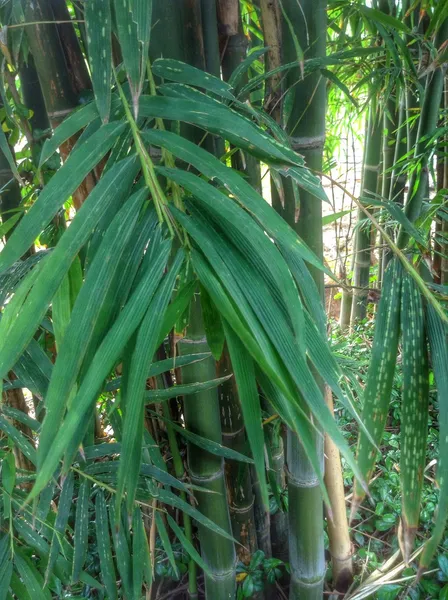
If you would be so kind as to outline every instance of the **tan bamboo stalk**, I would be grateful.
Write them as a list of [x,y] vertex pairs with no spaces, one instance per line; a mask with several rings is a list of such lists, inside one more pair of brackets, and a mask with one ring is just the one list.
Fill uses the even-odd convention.
[[[327,517],[328,533],[333,571],[333,582],[335,589],[339,592],[346,592],[353,579],[352,546],[349,533],[342,468],[339,450],[330,437],[326,435],[324,448],[325,458],[325,484],[330,498],[332,514]],[[331,390],[327,388],[326,393],[326,402],[333,413],[333,400]]]

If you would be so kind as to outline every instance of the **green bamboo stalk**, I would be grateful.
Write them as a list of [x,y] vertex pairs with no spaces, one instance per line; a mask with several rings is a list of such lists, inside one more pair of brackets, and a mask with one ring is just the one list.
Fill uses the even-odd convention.
[[[412,222],[416,220],[420,214],[424,198],[428,195],[429,178],[428,157],[426,150],[427,139],[423,139],[436,129],[440,104],[442,96],[446,66],[441,65],[431,73],[427,75],[426,83],[415,148],[415,157],[422,156],[421,163],[421,169],[414,171],[411,177],[405,208],[405,213],[408,219]],[[441,25],[436,37],[435,46],[439,47],[445,42],[448,36],[448,17]],[[400,248],[404,248],[409,240],[409,234],[401,227],[397,243]]]
[[[279,494],[283,493],[286,487],[285,457],[282,427],[278,427],[278,421],[276,424],[268,425],[265,437],[269,445],[270,463],[269,461],[270,475],[269,479],[271,486],[275,485]],[[270,537],[273,556],[282,560],[287,563],[289,559],[288,544],[288,515],[281,505],[277,511],[270,515]],[[263,407],[267,413],[272,415],[272,407],[267,402],[263,402]]]
[[[169,446],[173,461],[174,473],[179,480],[184,480],[185,476],[185,471],[183,461],[180,452],[175,430],[171,427],[172,415],[170,409],[170,404],[167,402],[161,402],[162,413],[165,420],[165,424]],[[197,578],[197,569],[195,561],[190,558],[188,565],[188,597],[192,600],[198,597]],[[189,542],[193,545],[193,532],[191,518],[187,513],[182,513],[185,535]],[[159,378],[164,388],[172,387],[173,383],[171,375],[166,374]],[[159,349],[158,357],[161,361],[167,357],[163,346]],[[183,501],[187,501],[186,493],[182,491],[179,495]]]
[[[364,223],[356,229],[354,246],[355,248],[353,285],[354,285],[351,319],[351,326],[366,316],[371,256],[371,228]],[[379,167],[381,151],[382,129],[376,110],[375,102],[373,100],[369,113],[366,134],[366,142],[364,154],[362,182],[361,189],[361,198],[367,199],[376,193],[378,183]],[[365,214],[358,208],[357,215],[358,224],[365,220]]]
[[[189,442],[188,447],[188,463],[190,475],[193,483],[201,486],[213,493],[195,492],[199,510],[226,531],[231,533],[231,526],[226,494],[223,459],[209,453]],[[234,543],[200,525],[198,525],[202,556],[208,565],[214,577],[205,576],[207,598],[215,600],[227,600],[234,597],[236,581],[235,576],[235,566],[236,560]],[[222,441],[219,404],[217,390],[209,390],[184,399],[185,426],[189,431],[218,443]],[[186,336],[177,343],[180,354],[208,352],[199,298],[195,297],[191,304],[189,324]],[[183,368],[183,384],[209,380],[216,377],[215,361],[211,358]]]
[[[236,548],[238,558],[245,564],[249,564],[252,555],[258,549],[254,513],[254,497],[250,469],[248,464],[237,461],[226,460],[225,465],[226,484],[233,536],[241,545]],[[219,387],[219,398],[223,444],[228,447],[241,453],[246,453],[248,446],[246,438],[242,412],[234,378],[233,377]],[[217,369],[220,377],[232,374],[232,367],[228,351],[225,347]]]
[[[322,599],[325,571],[323,527],[323,504],[318,479],[296,435],[288,430],[287,441],[289,531],[289,558],[291,570],[290,599]],[[286,127],[292,147],[305,157],[306,164],[312,169],[322,171],[322,157],[325,134],[325,120],[326,92],[324,82],[319,73],[315,73],[302,80],[299,66],[289,72],[286,78],[286,90],[294,85],[294,95]],[[280,7],[283,12],[283,61],[288,62],[300,59],[296,52],[299,40],[306,58],[326,56],[326,0],[307,0],[299,4],[294,0],[282,0]],[[276,208],[318,256],[323,256],[322,224],[322,204],[308,193],[300,191],[300,211],[297,220],[296,192],[289,181],[284,184],[284,207],[277,204]],[[324,284],[322,273],[310,268],[323,300]],[[316,446],[323,465],[323,436],[316,432]]]

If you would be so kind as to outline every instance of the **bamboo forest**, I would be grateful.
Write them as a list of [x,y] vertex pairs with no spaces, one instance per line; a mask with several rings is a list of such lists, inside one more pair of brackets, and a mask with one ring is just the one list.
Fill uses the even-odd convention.
[[448,599],[448,0],[0,0],[0,600],[405,600]]

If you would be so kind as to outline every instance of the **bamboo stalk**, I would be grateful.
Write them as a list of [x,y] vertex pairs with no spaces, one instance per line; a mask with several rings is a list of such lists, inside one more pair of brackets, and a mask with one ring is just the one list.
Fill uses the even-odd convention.
[[[180,452],[176,434],[171,424],[172,416],[169,402],[161,402],[162,415],[166,418],[165,424],[168,440],[170,450],[173,461],[173,465],[175,476],[182,481],[185,477],[185,473],[183,461]],[[197,578],[197,569],[195,561],[190,558],[188,565],[188,597],[192,600],[198,597]],[[185,534],[190,543],[193,544],[193,532],[191,519],[188,514],[183,513],[182,517],[184,526]],[[164,388],[173,387],[173,382],[170,373],[160,377]],[[158,357],[161,361],[167,357],[163,346],[158,350]],[[186,493],[182,491],[180,496],[183,501],[187,501]]]
[[[35,24],[26,28],[27,37],[31,53],[33,56],[43,95],[47,112],[51,124],[54,129],[78,104],[78,97],[65,56],[56,25],[50,24],[54,19],[50,4],[40,0],[35,0],[26,4],[25,13],[25,20]],[[75,207],[79,208],[95,184],[94,176],[89,174],[73,196]],[[76,135],[60,146],[60,150],[63,161],[67,158],[76,141]],[[43,25],[38,23],[44,21]]]
[[[325,440],[325,484],[331,501],[332,515],[327,519],[329,540],[333,571],[333,583],[336,590],[340,592],[346,592],[353,579],[352,548],[348,527],[344,485],[342,469],[339,450],[330,437],[326,435]],[[333,413],[333,402],[331,390],[326,389],[326,402]]]
[[[351,326],[366,316],[371,258],[371,227],[365,224],[357,227],[355,239],[354,273],[353,280],[354,290],[351,317]],[[364,154],[362,183],[361,188],[361,198],[367,198],[375,194],[377,189],[381,148],[381,127],[374,102],[372,102],[369,113],[366,134],[366,142]],[[357,215],[358,224],[366,218],[363,211],[358,208]]]
[[[254,497],[250,469],[248,464],[235,461],[225,460],[225,469],[227,493],[233,536],[241,545],[236,548],[238,559],[248,565],[252,555],[258,548],[254,514]],[[219,399],[223,442],[225,446],[244,454],[248,447],[245,433],[244,424],[240,403],[236,386],[235,379],[232,378],[219,387]],[[225,348],[217,368],[219,377],[225,376],[232,373],[232,367],[227,349]]]
[[[436,128],[440,103],[442,97],[446,65],[441,65],[431,73],[427,75],[424,95],[417,135],[417,142],[415,148],[415,157],[421,157],[421,169],[414,171],[411,177],[408,194],[405,206],[405,214],[410,221],[414,222],[420,214],[424,198],[428,195],[429,179],[427,144],[425,137],[432,133]],[[448,36],[448,18],[446,18],[440,27],[436,37],[435,46],[439,47],[445,42]],[[401,227],[397,242],[398,247],[405,248],[410,235]]]
[[[293,432],[288,431],[287,442],[289,531],[289,556],[291,572],[289,599],[322,599],[325,571],[323,527],[323,508],[322,497],[317,477],[299,440]],[[325,132],[325,118],[326,92],[324,83],[319,73],[313,73],[303,80],[299,66],[287,73],[285,89],[294,86],[294,94],[286,128],[292,148],[303,155],[308,166],[320,172],[322,165],[322,157]],[[326,0],[306,1],[299,4],[294,0],[283,0],[280,7],[283,12],[283,61],[288,62],[301,59],[297,54],[297,43],[299,39],[306,58],[326,56]],[[305,191],[300,191],[300,212],[297,211],[295,191],[290,181],[284,181],[284,207],[277,204],[276,208],[318,256],[323,256],[322,224],[322,204]],[[323,301],[324,293],[324,283],[322,273],[310,268]],[[323,436],[316,432],[316,447],[323,464]]]
[[[219,457],[209,453],[188,442],[188,464],[192,482],[214,493],[195,492],[199,510],[226,531],[231,533],[231,526],[226,494],[223,460]],[[230,541],[198,524],[202,556],[210,568],[213,578],[205,575],[206,597],[216,600],[233,598],[235,593],[235,565],[236,561],[234,544]],[[186,429],[194,433],[221,444],[222,438],[218,394],[215,389],[184,398],[184,413]],[[190,318],[186,336],[177,343],[180,354],[189,353],[200,353],[209,351],[205,335],[199,298],[195,297],[191,304]],[[209,380],[217,377],[213,357],[183,368],[183,384]]]

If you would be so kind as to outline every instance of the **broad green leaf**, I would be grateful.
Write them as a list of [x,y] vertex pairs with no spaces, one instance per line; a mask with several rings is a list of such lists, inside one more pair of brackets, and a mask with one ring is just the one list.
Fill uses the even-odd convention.
[[221,319],[219,314],[205,289],[201,285],[200,294],[200,298],[204,327],[206,335],[207,343],[215,360],[218,361],[221,357],[225,341],[224,331]]
[[[235,460],[252,464],[253,460],[249,457],[232,449],[198,435],[180,426],[173,422],[169,422],[170,426],[181,435],[190,442],[212,454],[231,460]],[[163,417],[159,417],[164,421]]]
[[[327,406],[306,361],[305,357],[296,343],[284,315],[268,291],[260,276],[251,269],[241,254],[237,253],[232,246],[225,243],[223,236],[203,220],[203,216],[195,210],[194,218],[188,218],[176,210],[177,217],[199,245],[228,291],[233,300],[241,311],[247,303],[254,313],[245,309],[244,315],[245,319],[251,318],[254,324],[258,321],[269,338],[293,381],[320,424],[341,448],[355,469],[356,465],[350,451]],[[267,355],[269,348],[264,340],[263,354]]]
[[47,355],[36,340],[33,337],[23,354],[12,368],[17,377],[22,381],[22,387],[26,387],[41,400],[43,399],[46,394],[53,367],[53,363],[50,360]]
[[63,143],[76,134],[98,117],[98,111],[95,103],[91,102],[74,111],[55,129],[51,138],[47,139],[43,145],[40,156],[39,169],[54,154]]
[[35,600],[51,600],[52,596],[48,588],[44,588],[44,584],[42,576],[37,570],[33,563],[18,550],[16,550],[14,556],[14,563],[19,575],[32,599]]
[[426,337],[424,329],[424,319],[422,299],[419,290],[411,277],[408,275],[403,277],[401,303],[402,353],[403,377],[401,423],[401,444],[400,473],[402,496],[402,513],[401,518],[403,538],[402,545],[405,562],[408,563],[413,550],[414,540],[418,526],[421,508],[421,498],[423,482],[423,475],[426,464],[426,451],[428,432],[429,374]]
[[132,562],[130,554],[130,549],[127,537],[124,530],[123,523],[117,522],[113,501],[109,505],[109,517],[112,534],[113,543],[115,551],[115,560],[121,580],[122,589],[125,597],[132,598],[133,594],[132,583],[133,585],[132,574]]
[[322,226],[324,227],[343,217],[353,211],[351,210],[353,209],[348,209],[344,210],[329,214],[322,217]]
[[232,86],[221,79],[185,63],[177,60],[166,58],[158,58],[152,65],[153,73],[161,78],[202,88],[216,95],[233,101],[234,97],[231,92]]
[[[394,260],[389,265],[384,278],[382,294],[376,318],[375,330],[372,351],[364,394],[362,420],[373,437],[374,442],[378,445],[382,437],[387,416],[396,362],[400,329],[400,316],[402,269],[398,261]],[[363,478],[369,482],[374,467],[376,452],[362,430],[359,435],[358,444],[357,459]],[[353,515],[366,493],[356,481],[354,502],[351,507]]]
[[162,488],[158,488],[156,498],[162,503],[171,506],[187,514],[194,519],[200,524],[212,531],[232,541],[235,541],[233,537],[211,520],[204,515],[190,504],[171,492]]
[[15,427],[10,423],[4,417],[0,415],[0,430],[4,432],[13,442],[16,447],[36,466],[36,452],[34,448],[25,436]]
[[124,308],[115,322],[108,332],[95,355],[87,372],[64,422],[54,437],[54,441],[41,467],[38,472],[35,484],[27,499],[31,500],[42,490],[51,478],[61,458],[77,431],[79,422],[91,409],[97,394],[100,390],[104,380],[113,368],[123,349],[142,319],[162,276],[170,251],[170,245],[164,243],[154,261],[143,277]]
[[0,566],[0,600],[5,600],[7,597],[13,570],[13,563],[8,555]]
[[254,364],[240,340],[229,326],[224,321],[224,330],[235,377],[239,400],[243,414],[245,429],[251,450],[260,487],[262,500],[266,509],[269,505],[265,466],[264,437],[262,423],[261,406],[255,376]]
[[229,79],[229,83],[233,88],[237,88],[241,80],[244,76],[247,71],[253,63],[255,61],[262,56],[268,51],[268,48],[261,48],[253,51],[238,65],[232,73]]
[[189,555],[208,576],[213,577],[213,576],[208,566],[194,547],[192,543],[188,540],[184,533],[171,516],[168,513],[167,517],[169,525],[184,548]]
[[439,444],[437,474],[437,480],[440,488],[439,499],[436,516],[431,538],[427,541],[420,559],[419,573],[426,571],[443,537],[448,517],[448,406],[446,402],[448,395],[448,358],[447,329],[431,305],[427,305],[426,324],[433,370],[437,386],[437,394],[439,406]]
[[116,511],[118,516],[124,491],[126,488],[128,512],[132,512],[135,496],[135,491],[141,459],[144,420],[143,415],[145,390],[148,370],[156,349],[162,321],[161,317],[164,313],[169,302],[178,272],[184,259],[184,253],[179,250],[169,272],[162,281],[159,288],[155,293],[144,318],[138,330],[130,365],[130,370],[125,393],[125,407],[122,448],[120,458],[120,469],[118,475],[116,499]]
[[232,144],[268,162],[290,165],[303,166],[303,159],[292,150],[284,146],[268,135],[260,128],[248,119],[225,105],[217,102],[213,103],[195,101],[175,98],[151,96],[141,96],[140,101],[140,116],[160,118],[171,120],[179,120],[196,125],[210,132],[223,137]]
[[169,561],[177,578],[179,577],[179,573],[175,559],[174,554],[169,537],[162,518],[158,512],[154,511],[154,517],[156,521],[157,530],[164,549],[167,555]]
[[152,403],[167,400],[181,396],[196,394],[200,392],[216,388],[217,387],[229,379],[233,375],[229,375],[224,377],[214,379],[209,381],[186,384],[182,384],[169,387],[165,389],[155,389],[144,392],[144,397],[145,403]]
[[142,594],[142,587],[144,576],[148,579],[149,573],[149,581],[146,582],[150,585],[152,580],[152,576],[150,562],[150,554],[147,539],[142,520],[140,508],[136,507],[133,514],[132,527],[133,531],[132,544],[132,559],[133,589],[133,600],[141,600]]
[[235,171],[227,167],[211,154],[189,141],[169,131],[151,130],[142,134],[143,138],[150,143],[161,146],[185,162],[191,164],[210,179],[218,179],[241,205],[260,223],[262,227],[276,242],[284,256],[309,309],[314,315],[321,327],[325,330],[325,316],[316,286],[305,264],[304,260],[315,267],[328,273],[323,264],[289,226],[286,222],[254,189],[250,184]]
[[112,48],[111,27],[112,20],[110,2],[105,2],[102,0],[91,0],[86,3],[84,15],[88,46],[88,53],[93,87],[97,108],[103,123],[108,123],[111,105]]
[[[195,353],[197,354],[184,355],[166,359],[152,363],[147,374],[147,378],[154,377],[170,370],[198,362],[210,357],[210,353]],[[105,387],[105,391],[112,391],[120,388],[122,379],[120,377],[110,381]]]
[[100,161],[108,151],[125,127],[123,123],[114,122],[103,126],[84,143],[75,149],[64,164],[51,179],[41,193],[36,201],[14,230],[0,256],[0,272],[8,268],[26,252],[40,233],[48,224],[63,204],[78,187],[87,175]]
[[47,583],[50,576],[52,574],[55,562],[62,547],[61,543],[63,535],[64,536],[72,506],[73,493],[74,487],[74,479],[73,472],[69,472],[64,481],[59,499],[58,508],[51,545],[50,554],[46,568],[45,581]]
[[359,11],[373,21],[384,25],[394,31],[400,31],[404,33],[410,33],[408,27],[403,20],[401,20],[380,10],[366,6],[359,5]]
[[[193,174],[177,169],[159,169],[160,172],[189,190],[206,210],[211,213],[215,221],[222,227],[222,231],[246,258],[265,281],[281,307],[287,314],[293,326],[296,339],[304,350],[303,331],[304,327],[303,310],[296,287],[285,262],[277,248],[265,234],[263,230],[250,215],[225,195]],[[271,269],[266,269],[266,264],[270,265]]]
[[80,258],[76,256],[67,274],[64,278],[52,301],[52,319],[55,339],[57,350],[60,350],[63,338],[66,330],[69,324],[72,310],[75,301],[83,282],[83,276]]
[[138,101],[140,93],[141,64],[142,60],[138,38],[138,32],[137,23],[134,16],[133,11],[134,0],[114,0],[114,5],[115,21],[122,54],[131,92],[134,110],[134,117],[137,118],[138,114]]
[[114,566],[111,547],[109,526],[109,522],[106,503],[102,489],[98,489],[95,502],[96,510],[96,516],[95,520],[96,526],[96,538],[101,570],[101,576],[107,592],[108,597],[112,600],[117,600],[118,594],[116,581],[117,579]]
[[[32,338],[63,278],[69,269],[75,257],[88,239],[93,229],[103,214],[117,195],[124,199],[128,192],[130,185],[138,170],[136,158],[131,157],[116,165],[115,169],[104,176],[90,194],[54,249],[44,260],[40,277],[27,297],[26,302],[20,314],[20,318],[15,320],[14,325],[8,335],[10,343],[0,349],[0,376],[4,376],[18,359],[29,342]],[[4,317],[0,323],[0,336],[6,335],[3,322]]]
[[83,478],[79,487],[78,496],[76,504],[76,511],[74,533],[74,550],[72,572],[72,583],[78,582],[82,570],[87,556],[88,542],[89,512],[89,503],[91,487],[91,483],[87,478]]

